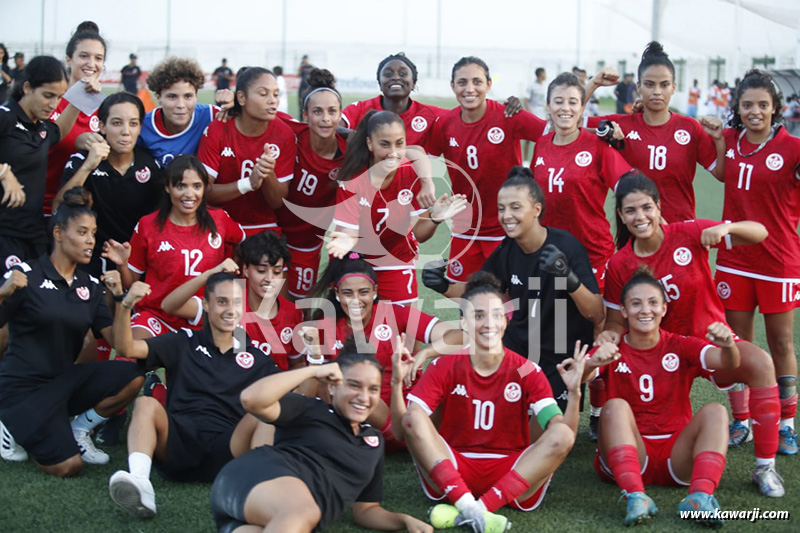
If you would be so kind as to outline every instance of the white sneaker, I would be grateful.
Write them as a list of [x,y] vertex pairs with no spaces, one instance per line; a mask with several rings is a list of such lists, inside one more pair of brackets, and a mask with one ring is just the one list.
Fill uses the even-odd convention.
[[0,423],[0,455],[5,461],[19,462],[23,462],[28,459],[28,455],[22,446],[18,445],[13,437],[4,424]]
[[83,462],[90,464],[107,464],[110,460],[109,455],[102,451],[97,449],[92,441],[89,432],[77,431],[73,429],[73,434],[80,451]]
[[138,518],[143,519],[153,518],[156,514],[155,496],[153,486],[149,479],[139,478],[124,470],[121,470],[114,473],[109,480],[109,492],[112,499],[121,507],[125,510]]

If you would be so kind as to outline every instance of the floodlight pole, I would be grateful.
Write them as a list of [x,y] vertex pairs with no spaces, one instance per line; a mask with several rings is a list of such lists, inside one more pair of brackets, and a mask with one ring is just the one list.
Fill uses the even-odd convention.
[[580,68],[582,68],[581,61],[581,45],[582,23],[582,0],[577,0],[577,12],[576,35],[576,56],[575,65]]
[[166,56],[169,56],[171,51],[171,0],[167,0],[167,12],[166,16],[167,30],[166,52]]
[[441,9],[441,0],[437,0],[437,22],[436,45],[436,75],[437,79],[441,79],[441,22],[442,18]]
[[41,0],[41,11],[40,34],[40,38],[38,54],[43,55],[44,53],[44,44],[45,10],[45,0]]
[[651,41],[659,41],[660,31],[660,0],[653,0],[652,7],[651,35]]

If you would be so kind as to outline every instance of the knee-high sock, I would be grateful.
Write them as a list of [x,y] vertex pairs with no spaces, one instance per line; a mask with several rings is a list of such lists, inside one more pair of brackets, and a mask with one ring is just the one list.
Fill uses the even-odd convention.
[[446,496],[451,503],[455,504],[462,496],[471,492],[461,475],[449,459],[445,459],[436,464],[429,473],[432,480]]
[[743,384],[737,382],[728,392],[728,397],[732,413],[734,419],[742,421],[748,420],[750,417],[749,402],[749,388]]
[[602,378],[596,378],[589,383],[590,397],[590,403],[592,408],[602,408],[607,400],[607,392],[605,382]]
[[715,491],[721,478],[726,464],[726,460],[725,456],[717,452],[709,451],[705,451],[697,454],[694,458],[694,464],[689,489],[689,493],[702,492],[710,495]]
[[644,492],[644,487],[641,472],[641,467],[638,457],[638,452],[635,446],[631,445],[622,445],[611,448],[607,457],[608,461],[608,465],[612,472],[619,487],[629,493],[636,492]]
[[779,395],[781,407],[780,419],[784,420],[794,420],[796,415],[798,398],[797,389],[797,377],[793,376],[782,376],[778,378]]
[[530,483],[513,469],[507,473],[484,494],[480,499],[489,512],[493,512],[509,503],[522,494],[531,487]]
[[778,385],[768,387],[752,388],[750,394],[750,408],[752,419],[752,429],[754,440],[755,457],[765,459],[774,458],[778,447],[778,438],[780,411],[780,402],[778,396]]

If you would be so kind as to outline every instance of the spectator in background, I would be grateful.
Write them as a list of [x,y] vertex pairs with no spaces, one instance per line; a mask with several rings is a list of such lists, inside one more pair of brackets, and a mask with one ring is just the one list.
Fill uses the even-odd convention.
[[[547,115],[545,109],[545,98],[547,89],[547,85],[545,84],[546,72],[542,66],[535,70],[535,78],[526,89],[525,96],[523,100],[526,109],[541,119],[547,120]],[[530,159],[528,155],[530,151],[531,141],[524,141],[523,157],[526,161]]]
[[308,75],[314,67],[309,60],[308,55],[302,55],[301,62],[298,71],[298,76],[300,83],[298,90],[298,101],[299,105],[298,110],[299,115],[298,119],[302,120],[302,114],[303,104],[301,95],[305,94],[307,87],[308,87],[307,80]]
[[697,117],[698,104],[701,94],[698,84],[698,80],[694,78],[693,82],[693,86],[689,90],[687,111],[687,115],[693,118]]
[[25,57],[23,53],[17,52],[14,57],[15,68],[11,70],[11,75],[14,81],[15,81],[21,78],[25,65]]
[[632,106],[636,93],[635,84],[633,80],[634,77],[632,73],[625,73],[623,80],[615,88],[614,93],[617,100],[616,107],[616,112],[620,114],[624,113],[629,115],[632,111]]
[[139,66],[136,64],[137,60],[137,56],[133,52],[129,56],[130,62],[121,69],[121,83],[125,91],[136,95],[138,91],[138,81],[142,72]]
[[0,104],[4,103],[7,97],[9,88],[13,81],[13,77],[11,76],[11,72],[7,64],[8,62],[8,53],[7,49],[3,43],[0,43]]
[[278,112],[289,113],[288,103],[287,88],[286,80],[283,75],[283,71],[282,66],[275,66],[273,69],[273,73],[275,74],[279,91]]
[[231,81],[233,80],[233,73],[231,69],[227,66],[227,59],[223,58],[220,65],[213,73],[213,77],[215,78],[217,90],[229,89]]
[[572,67],[572,73],[576,75],[583,86],[587,85],[586,84],[587,78],[587,71],[577,66]]

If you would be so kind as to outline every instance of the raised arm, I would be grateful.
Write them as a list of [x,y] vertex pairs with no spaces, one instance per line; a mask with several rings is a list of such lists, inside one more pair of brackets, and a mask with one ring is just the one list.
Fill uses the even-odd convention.
[[577,433],[581,400],[581,385],[583,381],[586,355],[589,345],[582,345],[578,340],[575,345],[573,357],[566,359],[557,365],[557,369],[563,381],[567,387],[568,394],[567,401],[567,405],[563,416],[560,420],[555,417],[551,422],[558,422],[566,424],[576,435]]
[[[136,359],[145,359],[150,351],[146,341],[133,339],[131,324],[131,308],[150,292],[150,286],[144,282],[136,281],[130,288],[122,300],[118,302],[116,306],[112,331],[115,350],[118,356]],[[108,278],[104,281],[112,295],[118,297],[123,294],[121,283],[113,283]]]
[[72,176],[59,190],[53,201],[53,211],[57,208],[63,200],[64,192],[76,186],[84,186],[86,180],[91,172],[95,170],[100,163],[107,158],[110,152],[110,146],[104,141],[90,144],[88,152],[84,161],[78,169]]
[[539,261],[540,268],[552,275],[566,278],[566,288],[582,316],[595,325],[601,324],[605,319],[605,311],[601,296],[590,291],[581,281],[570,266],[569,261],[565,254],[554,245],[548,244],[542,249]]
[[730,329],[723,322],[715,322],[708,326],[706,338],[718,346],[718,348],[712,348],[707,350],[705,357],[705,363],[707,368],[713,370],[731,370],[737,368],[740,363],[740,354]]
[[419,217],[413,228],[414,234],[419,242],[425,242],[433,236],[441,223],[454,217],[465,210],[468,206],[467,197],[461,193],[450,197],[446,193],[436,199],[428,212]]
[[724,182],[724,172],[725,164],[726,144],[723,133],[723,124],[719,118],[710,116],[705,116],[698,119],[699,122],[703,127],[707,134],[711,137],[714,142],[717,155],[716,163],[711,173],[717,181]]
[[730,246],[738,246],[756,244],[762,242],[768,235],[768,231],[761,223],[750,221],[741,221],[737,222],[727,222],[704,229],[701,235],[701,242],[704,247],[709,248],[718,244],[724,239],[730,235]]
[[210,277],[214,274],[221,272],[238,273],[239,269],[235,261],[230,258],[226,258],[222,263],[210,269],[205,271],[201,275],[191,279],[179,286],[167,295],[163,300],[161,304],[162,310],[172,315],[186,319],[194,319],[199,313],[197,300],[192,297],[203,288]]

